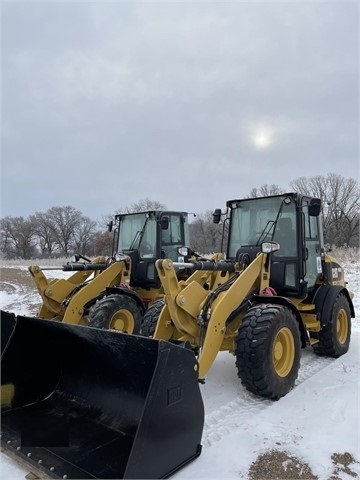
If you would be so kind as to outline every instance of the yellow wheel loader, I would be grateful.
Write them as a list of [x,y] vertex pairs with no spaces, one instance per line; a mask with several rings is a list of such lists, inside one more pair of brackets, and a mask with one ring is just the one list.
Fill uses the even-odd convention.
[[[199,366],[199,379],[203,378],[213,363],[219,351],[226,350],[235,355],[238,375],[243,385],[253,393],[269,398],[277,399],[288,393],[295,383],[299,369],[301,348],[311,344],[316,354],[338,357],[348,351],[351,331],[351,317],[355,316],[351,293],[347,290],[343,270],[336,260],[325,253],[323,238],[320,200],[292,193],[282,195],[227,201],[229,215],[225,223],[228,227],[228,240],[226,260],[206,262],[200,261],[181,264],[195,273],[184,280],[178,280],[175,270],[182,265],[167,259],[158,260],[156,264],[165,295],[163,304],[157,302],[146,312],[141,333],[159,340],[175,340],[189,343],[197,355]],[[217,210],[213,218],[218,222],[221,216],[221,210]]]
[[[81,324],[101,328],[107,328],[134,333],[140,333],[141,320],[149,304],[162,297],[161,285],[155,269],[155,260],[161,258],[171,258],[178,261],[177,247],[189,244],[188,215],[184,212],[154,211],[115,215],[115,222],[110,222],[109,227],[115,230],[113,252],[111,258],[97,257],[93,261],[81,255],[74,255],[74,261],[60,267],[48,267],[30,266],[29,270],[34,280],[43,303],[37,316],[42,318],[62,321],[66,323]],[[60,270],[74,273],[68,278],[48,279],[45,274],[45,270]]]
[[[151,304],[144,317],[141,335],[44,319],[23,317],[2,313],[2,324],[10,326],[11,336],[3,351],[1,366],[2,444],[6,451],[30,465],[30,469],[53,478],[166,478],[200,455],[204,412],[199,386],[220,350],[226,350],[235,355],[239,376],[245,387],[257,395],[277,399],[286,394],[294,385],[298,373],[301,347],[312,345],[317,354],[338,357],[348,350],[354,309],[341,266],[324,251],[319,200],[294,193],[227,202],[229,215],[224,224],[229,227],[226,257],[216,256],[211,260],[187,258],[187,249],[180,250],[185,261],[158,256],[156,267],[165,297]],[[220,221],[222,211],[215,211],[214,220]],[[193,272],[180,278],[180,271]]]

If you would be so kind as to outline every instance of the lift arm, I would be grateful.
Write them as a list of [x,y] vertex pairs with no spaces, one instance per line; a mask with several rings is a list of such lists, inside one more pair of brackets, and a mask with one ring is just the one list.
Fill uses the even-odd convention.
[[[83,323],[84,305],[90,300],[94,298],[108,287],[118,284],[124,283],[128,283],[130,277],[131,265],[131,261],[130,257],[124,257],[122,261],[114,262],[109,265],[105,262],[105,257],[98,257],[91,263],[71,263],[58,267],[48,267],[30,266],[29,271],[33,278],[39,293],[43,302],[39,312],[39,317],[47,319],[57,319],[69,323],[77,324]],[[68,279],[60,278],[49,280],[43,272],[50,269],[53,270],[70,271],[75,271]],[[93,275],[92,281],[88,281],[92,275]]]
[[[210,368],[222,346],[227,330],[227,321],[231,314],[253,293],[259,293],[269,286],[269,271],[270,265],[268,253],[259,253],[250,265],[240,271],[236,262],[221,261],[217,262],[195,262],[187,264],[178,264],[168,260],[157,260],[156,265],[165,294],[165,307],[160,315],[157,327],[154,334],[155,339],[166,338],[166,332],[170,333],[167,339],[174,338],[190,341],[192,345],[200,348],[199,361],[199,378],[203,377]],[[175,268],[181,266],[195,270],[186,282],[177,281]]]

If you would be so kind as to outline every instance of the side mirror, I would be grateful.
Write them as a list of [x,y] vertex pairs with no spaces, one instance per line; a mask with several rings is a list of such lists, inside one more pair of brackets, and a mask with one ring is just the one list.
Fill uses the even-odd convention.
[[190,255],[190,248],[185,246],[182,246],[177,248],[177,251],[180,256],[187,257]]
[[309,203],[308,208],[308,212],[310,217],[311,216],[315,217],[319,216],[321,209],[321,200],[318,198],[312,198]]
[[161,230],[167,230],[169,227],[169,216],[162,216],[160,222]]
[[112,219],[107,225],[109,233],[110,232],[111,232],[113,228],[113,225],[114,223]]
[[221,209],[215,209],[214,213],[213,214],[213,223],[218,224],[220,223],[221,217]]

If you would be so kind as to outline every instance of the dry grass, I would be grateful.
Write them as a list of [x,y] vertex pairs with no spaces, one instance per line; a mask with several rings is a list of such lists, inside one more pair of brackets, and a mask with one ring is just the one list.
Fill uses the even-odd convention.
[[360,260],[360,248],[350,247],[343,247],[341,248],[333,248],[329,253],[333,256],[341,263],[347,262],[354,263],[358,263]]
[[6,268],[29,266],[33,265],[44,266],[61,266],[67,263],[71,259],[63,257],[65,258],[60,258],[38,259],[30,259],[26,260],[22,259],[14,259],[10,260],[0,259],[0,267],[8,267]]
[[[67,263],[71,258],[62,257],[62,258],[37,259],[37,258],[28,260],[20,259],[6,260],[0,258],[0,267],[15,267],[35,265],[44,266],[59,266]],[[360,248],[350,247],[342,247],[340,248],[333,248],[330,253],[333,256],[341,263],[348,262],[352,263],[356,263],[360,261]],[[207,256],[211,257],[211,254],[204,254],[205,258]]]

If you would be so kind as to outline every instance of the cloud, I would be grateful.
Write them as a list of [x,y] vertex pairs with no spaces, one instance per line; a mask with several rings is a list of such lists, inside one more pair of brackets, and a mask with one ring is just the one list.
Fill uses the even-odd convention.
[[[56,204],[72,204],[95,217],[121,205],[131,204],[143,197],[150,197],[169,205],[175,203],[199,211],[211,208],[210,202],[225,204],[226,197],[246,195],[252,187],[266,183],[284,186],[297,177],[335,171],[350,177],[357,167],[358,151],[358,6],[354,3],[286,2],[34,2],[16,2],[3,4],[2,121],[3,125],[2,174],[4,192],[24,189],[22,175],[12,165],[22,165],[24,175],[42,184],[51,180],[54,185],[45,201],[24,205],[22,201],[2,202],[4,215],[45,209]],[[90,196],[99,199],[86,206],[90,188],[96,192]],[[72,183],[69,179],[86,180]]]

